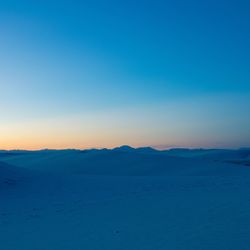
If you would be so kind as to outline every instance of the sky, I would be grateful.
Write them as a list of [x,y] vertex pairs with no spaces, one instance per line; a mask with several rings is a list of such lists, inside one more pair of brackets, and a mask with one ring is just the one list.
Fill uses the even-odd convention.
[[187,1],[154,0],[134,1],[96,0],[77,1],[57,0],[21,0],[0,1],[0,149],[80,148],[110,148],[125,144],[137,147],[144,146],[152,146],[158,148],[181,147],[229,148],[250,147],[250,141],[250,1],[212,0],[208,1],[192,0]]

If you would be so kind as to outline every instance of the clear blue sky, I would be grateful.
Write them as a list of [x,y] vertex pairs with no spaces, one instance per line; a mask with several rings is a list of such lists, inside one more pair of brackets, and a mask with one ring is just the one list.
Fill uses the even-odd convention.
[[9,0],[0,2],[0,99],[1,111],[0,134],[0,148],[18,148],[111,147],[123,144],[138,146],[150,145],[160,147],[239,147],[250,146],[250,1],[211,0],[207,1],[194,0],[184,1],[135,1],[100,1],[58,1],[54,0],[46,1]]

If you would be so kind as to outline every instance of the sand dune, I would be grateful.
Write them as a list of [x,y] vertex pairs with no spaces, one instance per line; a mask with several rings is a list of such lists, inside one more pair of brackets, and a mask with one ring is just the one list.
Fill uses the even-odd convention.
[[145,250],[166,249],[172,250],[215,249],[231,249],[248,250],[250,245],[249,233],[250,229],[250,168],[245,166],[178,157],[171,157],[167,155],[150,152],[140,152],[121,150],[110,151],[105,150],[101,151],[93,150],[86,152],[70,150],[60,151],[23,152],[15,155],[4,155],[0,164],[0,241],[1,249],[8,250],[62,250],[97,249],[136,250],[141,249]]

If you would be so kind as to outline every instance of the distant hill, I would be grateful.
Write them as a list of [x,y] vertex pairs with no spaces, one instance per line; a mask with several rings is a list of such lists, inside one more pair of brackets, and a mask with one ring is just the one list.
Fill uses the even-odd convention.
[[[236,167],[219,161],[227,161],[228,157],[227,153],[231,156],[228,151],[220,150],[199,150],[177,149],[165,151],[159,151],[148,147],[136,149],[128,146],[123,146],[115,149],[110,149],[72,150],[45,150],[25,152],[13,155],[11,151],[0,158],[5,162],[12,165],[33,170],[37,170],[66,173],[90,175],[106,175],[129,176],[133,175],[138,176],[156,176],[167,175],[171,176],[178,175],[229,175],[235,172]],[[222,157],[217,157],[218,154],[224,156]],[[242,171],[237,169],[237,172]]]

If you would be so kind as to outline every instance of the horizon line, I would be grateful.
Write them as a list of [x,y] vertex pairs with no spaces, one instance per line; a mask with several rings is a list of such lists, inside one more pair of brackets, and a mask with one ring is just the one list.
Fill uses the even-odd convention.
[[127,147],[132,149],[136,149],[149,148],[153,149],[157,151],[163,151],[176,149],[195,150],[233,150],[250,149],[250,146],[236,147],[191,147],[193,146],[187,147],[178,146],[172,147],[168,147],[162,148],[164,147],[150,146],[142,146],[136,147],[128,145],[119,145],[121,146],[109,147],[98,147],[80,148],[76,147],[54,148],[48,148],[44,147],[33,149],[18,148],[8,149],[1,148],[0,151],[46,151],[44,150],[52,151],[75,150],[83,151],[86,150],[111,150],[118,149],[123,147]]

